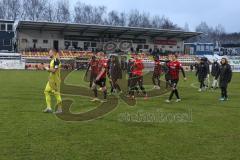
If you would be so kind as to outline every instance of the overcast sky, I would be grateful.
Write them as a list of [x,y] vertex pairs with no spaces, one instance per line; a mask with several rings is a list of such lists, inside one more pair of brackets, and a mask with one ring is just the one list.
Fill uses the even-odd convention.
[[[218,24],[222,24],[225,28],[227,32],[240,32],[240,0],[79,0],[87,4],[98,5],[102,5],[106,6],[108,10],[112,10],[123,11],[127,12],[133,9],[137,9],[143,11],[148,12],[152,15],[164,15],[170,18],[173,22],[178,24],[179,26],[184,27],[186,21],[189,25],[190,30],[194,30],[196,26],[202,21],[206,21],[208,25],[215,26]],[[72,1],[79,1],[77,0],[69,0]]]

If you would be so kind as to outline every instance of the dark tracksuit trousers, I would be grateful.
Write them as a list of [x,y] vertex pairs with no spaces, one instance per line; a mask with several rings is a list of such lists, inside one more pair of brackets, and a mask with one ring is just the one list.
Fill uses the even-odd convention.
[[[160,74],[156,74],[154,73],[152,77],[152,81],[154,85],[158,85],[160,88]],[[157,80],[157,84],[156,82]]]
[[223,64],[225,65],[221,65],[216,79],[218,79],[219,76],[219,82],[221,90],[221,96],[222,98],[226,98],[227,100],[228,96],[227,89],[228,85],[231,81],[232,77],[232,70],[230,65],[228,64]]
[[179,99],[180,99],[180,97],[177,89],[177,85],[179,80],[177,79],[169,81],[172,82],[170,84],[172,88],[173,88],[171,93],[169,97],[169,101],[170,100],[172,99],[174,94],[175,94],[176,98]]
[[143,76],[133,75],[133,76],[130,83],[130,95],[133,96],[134,96],[134,91],[136,90],[137,86],[137,84],[140,88],[143,94],[146,95],[146,92],[144,87],[143,86]]

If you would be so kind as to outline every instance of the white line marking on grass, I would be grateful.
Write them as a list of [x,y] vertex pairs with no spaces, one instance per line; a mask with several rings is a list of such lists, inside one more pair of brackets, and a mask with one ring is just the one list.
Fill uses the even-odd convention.
[[197,88],[198,90],[198,87],[194,85],[198,83],[196,82],[194,83],[190,83],[192,84],[190,86],[194,88]]

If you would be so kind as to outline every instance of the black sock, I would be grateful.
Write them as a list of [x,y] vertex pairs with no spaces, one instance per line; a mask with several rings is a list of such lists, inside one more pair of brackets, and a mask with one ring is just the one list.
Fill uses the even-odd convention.
[[178,100],[179,98],[180,100],[179,94],[177,89],[175,90],[175,94]]
[[111,87],[111,93],[113,93],[114,89],[115,88]]
[[226,87],[225,90],[225,98],[228,98],[227,91]]
[[107,99],[107,90],[105,90],[104,92],[103,90],[104,98],[105,99]]
[[172,90],[172,91],[169,97],[169,100],[171,100],[174,94],[175,90]]
[[227,98],[228,97],[227,94],[227,89],[224,87],[222,87],[222,96],[223,98]]
[[156,78],[152,77],[152,81],[155,86],[156,84],[155,79]]
[[158,85],[160,88],[160,79],[158,77]]
[[116,89],[119,91],[121,91],[121,89],[119,85],[117,83],[116,85]]
[[141,87],[142,92],[145,96],[146,94],[146,92],[144,87]]
[[96,87],[93,91],[94,91],[94,96],[97,97],[98,96]]

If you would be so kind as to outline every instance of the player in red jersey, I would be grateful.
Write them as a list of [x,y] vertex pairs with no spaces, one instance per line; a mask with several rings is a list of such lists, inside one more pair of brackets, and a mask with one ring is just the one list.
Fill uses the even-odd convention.
[[[154,85],[154,89],[160,89],[160,78],[162,71],[162,66],[158,56],[155,56],[154,61],[154,69],[152,79],[152,81]],[[157,83],[156,85],[156,81],[157,79]]]
[[100,86],[104,96],[104,99],[100,101],[103,103],[107,102],[107,95],[106,80],[108,69],[108,67],[106,59],[103,57],[99,60],[98,67],[98,73],[96,79],[93,84],[92,87],[92,89],[94,93],[95,98],[90,101],[99,101],[97,91],[97,86]]
[[[128,84],[127,82],[128,88],[128,92],[127,97],[130,97],[131,90],[131,86],[130,86],[133,79],[133,73],[132,75],[135,60],[134,57],[131,57],[128,62],[127,70],[128,76]],[[137,86],[136,85],[134,89],[137,93],[138,95],[139,93],[139,91]]]
[[143,72],[144,66],[142,60],[137,57],[134,62],[133,66],[131,67],[133,67],[131,73],[132,71],[131,75],[132,73],[132,79],[130,83],[130,98],[134,99],[135,98],[134,93],[135,88],[136,88],[138,84],[140,88],[145,97],[143,98],[147,99],[147,94],[144,87],[143,86]]
[[86,76],[90,68],[91,68],[90,77],[90,88],[91,88],[94,81],[95,81],[98,74],[99,70],[98,64],[99,62],[96,57],[97,56],[92,56],[92,58],[90,62],[89,63],[86,74],[85,76]]
[[174,94],[175,94],[177,99],[176,102],[180,102],[181,101],[177,87],[177,86],[179,79],[179,73],[181,69],[184,79],[185,80],[187,80],[185,74],[185,73],[181,64],[177,59],[177,55],[171,55],[169,58],[170,61],[167,62],[167,66],[169,70],[169,74],[170,78],[169,83],[171,84],[172,90],[171,95],[170,93],[169,99],[166,100],[166,101],[168,104],[171,100]]

